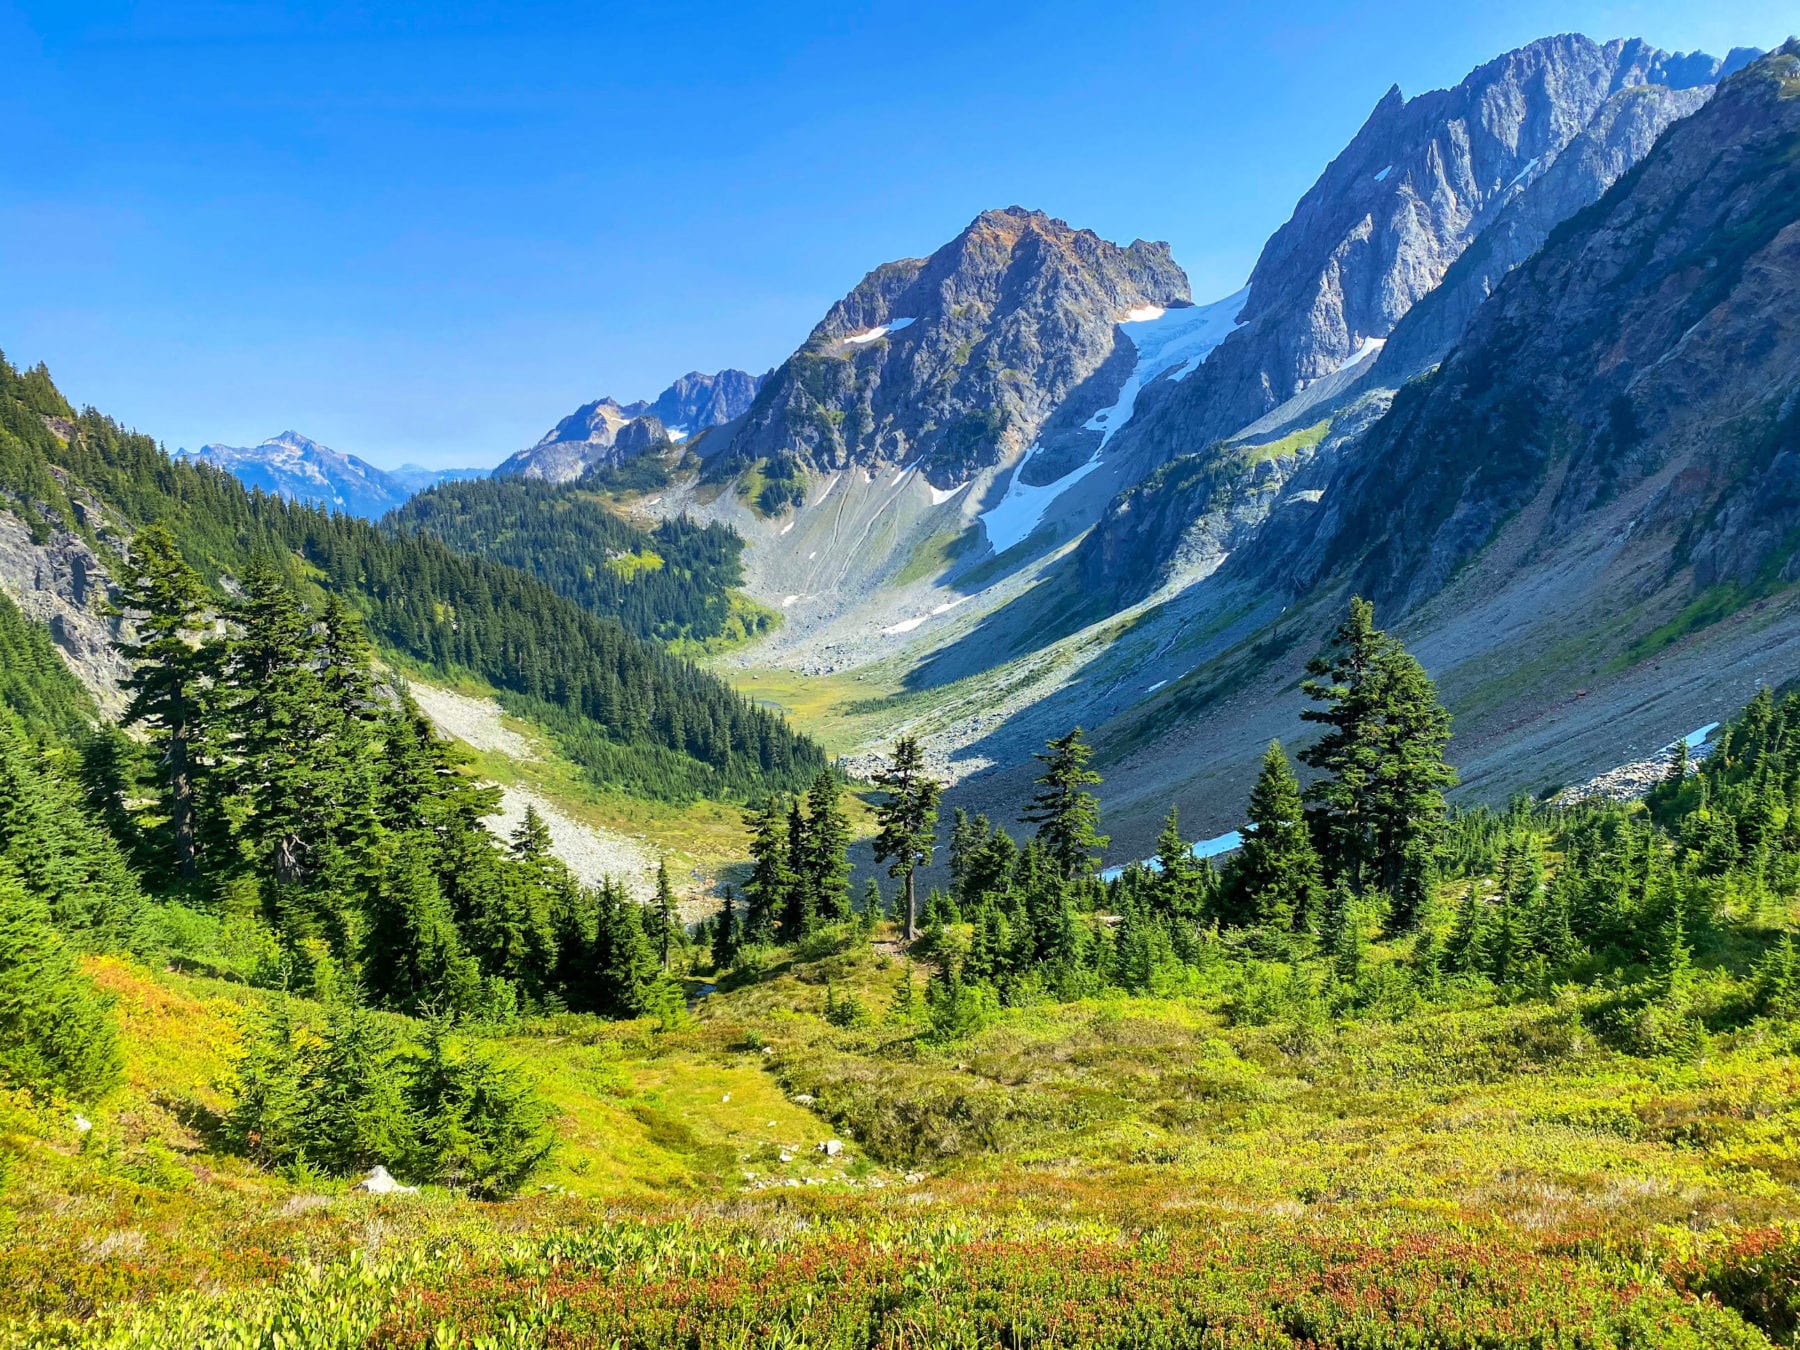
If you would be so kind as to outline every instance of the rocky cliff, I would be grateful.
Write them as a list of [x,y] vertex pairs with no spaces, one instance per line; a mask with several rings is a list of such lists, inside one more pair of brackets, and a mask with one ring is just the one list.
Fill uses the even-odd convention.
[[[1397,323],[1440,283],[1463,252],[1518,204],[1488,261],[1443,309],[1436,337],[1452,336],[1486,286],[1533,249],[1545,228],[1594,196],[1672,119],[1691,109],[1727,64],[1704,55],[1670,56],[1636,40],[1601,43],[1569,34],[1535,42],[1482,66],[1456,87],[1406,99],[1393,87],[1265,247],[1252,276],[1240,327],[1189,378],[1152,389],[1112,453],[1136,457],[1143,470],[1238,431],[1318,381],[1374,356]],[[1645,85],[1667,92],[1642,98],[1618,97]],[[1558,174],[1557,165],[1573,146],[1577,161]]]
[[1596,203],[1553,231],[1543,249],[1506,279],[1435,374],[1404,389],[1328,490],[1309,529],[1299,532],[1270,571],[1299,593],[1346,566],[1370,593],[1411,606],[1436,592],[1517,513],[1532,503],[1537,535],[1551,541],[1647,484],[1657,488],[1626,528],[1636,540],[1662,535],[1672,543],[1670,570],[1691,564],[1698,586],[1790,576],[1794,531],[1800,519],[1800,167],[1800,46],[1790,45],[1726,81],[1701,111],[1671,127],[1648,156]]
[[557,423],[538,443],[511,456],[495,471],[497,476],[519,476],[559,483],[573,481],[591,468],[617,465],[653,448],[729,422],[748,410],[763,379],[730,369],[710,375],[692,371],[674,382],[654,400],[623,404],[608,396],[583,405]]
[[1015,208],[985,212],[931,257],[889,263],[872,272],[830,310],[798,351],[771,376],[728,448],[736,463],[788,455],[826,472],[857,465],[917,463],[931,485],[946,489],[1022,454],[1051,416],[1066,405],[1086,417],[1110,404],[1128,373],[1129,359],[1114,361],[1117,323],[1189,302],[1187,280],[1164,244],[1139,241],[1123,248],[1038,212]]

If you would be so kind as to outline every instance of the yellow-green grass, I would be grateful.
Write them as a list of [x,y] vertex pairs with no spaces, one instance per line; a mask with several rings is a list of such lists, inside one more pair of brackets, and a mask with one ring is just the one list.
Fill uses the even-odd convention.
[[1332,420],[1328,418],[1305,428],[1298,429],[1274,441],[1242,447],[1240,454],[1246,464],[1253,465],[1264,461],[1293,456],[1301,451],[1317,446],[1329,432]]

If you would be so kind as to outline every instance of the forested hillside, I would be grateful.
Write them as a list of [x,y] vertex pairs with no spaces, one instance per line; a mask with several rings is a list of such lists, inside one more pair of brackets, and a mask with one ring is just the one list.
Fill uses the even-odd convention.
[[765,626],[766,614],[732,597],[742,580],[742,538],[728,526],[673,517],[646,531],[622,519],[585,480],[573,487],[519,476],[442,484],[414,497],[390,517],[397,528],[429,534],[458,551],[504,563],[534,575],[559,594],[600,615],[614,617],[635,635],[664,640],[750,636]]
[[304,560],[305,579],[353,606],[377,646],[447,672],[467,671],[509,695],[516,707],[540,718],[598,783],[659,796],[740,795],[765,786],[810,780],[824,761],[817,747],[719,681],[510,567],[461,555],[428,535],[394,531],[247,491],[227,474],[205,465],[173,461],[150,438],[128,432],[91,408],[76,415],[42,368],[20,372],[0,360],[0,490],[40,540],[60,529],[79,533],[116,558],[124,545],[118,527],[167,526],[184,557],[210,583],[237,573],[259,552]]

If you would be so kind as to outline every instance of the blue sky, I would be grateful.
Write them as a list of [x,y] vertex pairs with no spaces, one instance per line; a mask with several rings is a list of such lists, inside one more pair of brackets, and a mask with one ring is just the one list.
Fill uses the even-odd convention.
[[493,464],[589,397],[649,397],[681,371],[778,363],[840,294],[879,261],[930,252],[987,206],[1034,205],[1114,239],[1166,238],[1204,300],[1238,287],[1264,240],[1392,82],[1410,94],[1449,84],[1501,50],[1553,31],[1643,37],[1672,50],[1774,44],[1800,23],[1791,5],[1744,0],[1455,6],[1436,0],[1138,3],[700,3],[177,4],[0,2],[0,345],[14,361],[46,360],[68,393],[174,445],[250,443],[291,426],[377,463]]

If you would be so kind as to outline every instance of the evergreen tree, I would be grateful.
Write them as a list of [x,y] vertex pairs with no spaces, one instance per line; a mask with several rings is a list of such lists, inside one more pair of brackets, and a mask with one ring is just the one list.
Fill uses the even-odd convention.
[[786,822],[786,857],[789,886],[780,908],[783,939],[790,942],[811,931],[818,917],[818,896],[815,889],[811,843],[802,800],[796,797],[789,804]]
[[108,1006],[78,966],[52,922],[45,902],[27,891],[11,868],[0,862],[0,1081],[40,1094],[58,1093],[82,1099],[96,1098],[117,1080],[120,1066],[114,1026]]
[[1157,915],[1171,932],[1188,933],[1199,922],[1204,888],[1201,866],[1195,858],[1192,847],[1181,835],[1177,808],[1172,804],[1157,841],[1156,855],[1158,870],[1151,891],[1152,905]]
[[773,939],[775,921],[795,883],[789,864],[784,810],[778,797],[770,796],[756,815],[748,820],[754,831],[751,847],[752,874],[746,886],[746,912],[742,938],[743,943],[767,943]]
[[138,530],[120,581],[117,609],[136,626],[137,640],[122,640],[118,645],[134,669],[123,685],[132,697],[122,719],[124,726],[147,725],[159,750],[159,777],[167,800],[174,867],[183,880],[195,878],[198,865],[198,836],[195,805],[199,731],[209,654],[201,640],[207,628],[204,591],[198,576],[183,559],[170,532],[159,525]]
[[734,893],[728,885],[724,890],[722,908],[713,928],[711,954],[713,966],[717,970],[729,969],[735,962],[739,942],[738,923]]
[[1325,733],[1302,753],[1301,759],[1322,774],[1304,795],[1315,807],[1316,833],[1322,844],[1327,872],[1394,892],[1408,864],[1437,841],[1444,814],[1443,790],[1456,780],[1441,754],[1449,738],[1449,721],[1423,668],[1393,639],[1374,626],[1372,605],[1355,597],[1347,619],[1332,636],[1326,652],[1310,660],[1304,693],[1325,706],[1303,710],[1302,718],[1326,726]]
[[423,1056],[408,1087],[409,1106],[418,1125],[418,1162],[413,1173],[487,1200],[509,1195],[547,1160],[556,1142],[549,1109],[522,1075],[501,1065],[487,1053],[451,1044],[448,1021],[435,1018],[428,1026]]
[[1686,991],[1691,980],[1692,966],[1692,951],[1687,939],[1680,906],[1672,907],[1660,931],[1654,967],[1658,991],[1662,997],[1671,1001],[1679,1000]]
[[916,739],[905,737],[897,739],[891,761],[874,778],[886,795],[876,810],[878,832],[874,844],[875,862],[888,864],[888,874],[903,881],[904,939],[910,943],[916,935],[917,909],[915,874],[918,867],[932,863],[941,785],[926,773],[922,751]]
[[415,834],[392,836],[375,855],[362,953],[363,982],[373,997],[387,1006],[410,1012],[460,1012],[473,1008],[479,996],[479,974],[473,961],[463,952],[457,929],[432,870],[429,841]]
[[1300,786],[1278,741],[1270,742],[1248,803],[1248,822],[1242,844],[1230,866],[1227,887],[1239,898],[1234,908],[1247,920],[1284,931],[1303,928],[1310,922],[1321,891],[1319,861],[1304,819]]
[[678,928],[678,918],[676,905],[665,859],[658,859],[655,882],[655,910],[659,940],[658,957],[662,968],[665,972],[670,968],[672,940]]
[[1487,945],[1488,929],[1486,907],[1479,895],[1479,883],[1472,880],[1443,948],[1443,964],[1446,969],[1460,973],[1476,973],[1487,970],[1489,959]]
[[1083,729],[1077,725],[1068,735],[1050,740],[1046,751],[1034,755],[1046,768],[1036,781],[1040,786],[1021,822],[1038,826],[1037,833],[1059,875],[1069,880],[1094,874],[1098,861],[1096,853],[1104,850],[1111,839],[1098,833],[1099,803],[1085,788],[1102,782],[1101,776],[1087,767],[1093,750],[1083,740]]
[[850,837],[849,819],[840,805],[840,782],[828,768],[818,774],[808,792],[805,870],[814,913],[820,922],[840,923],[850,916],[850,885],[851,869],[848,856]]

